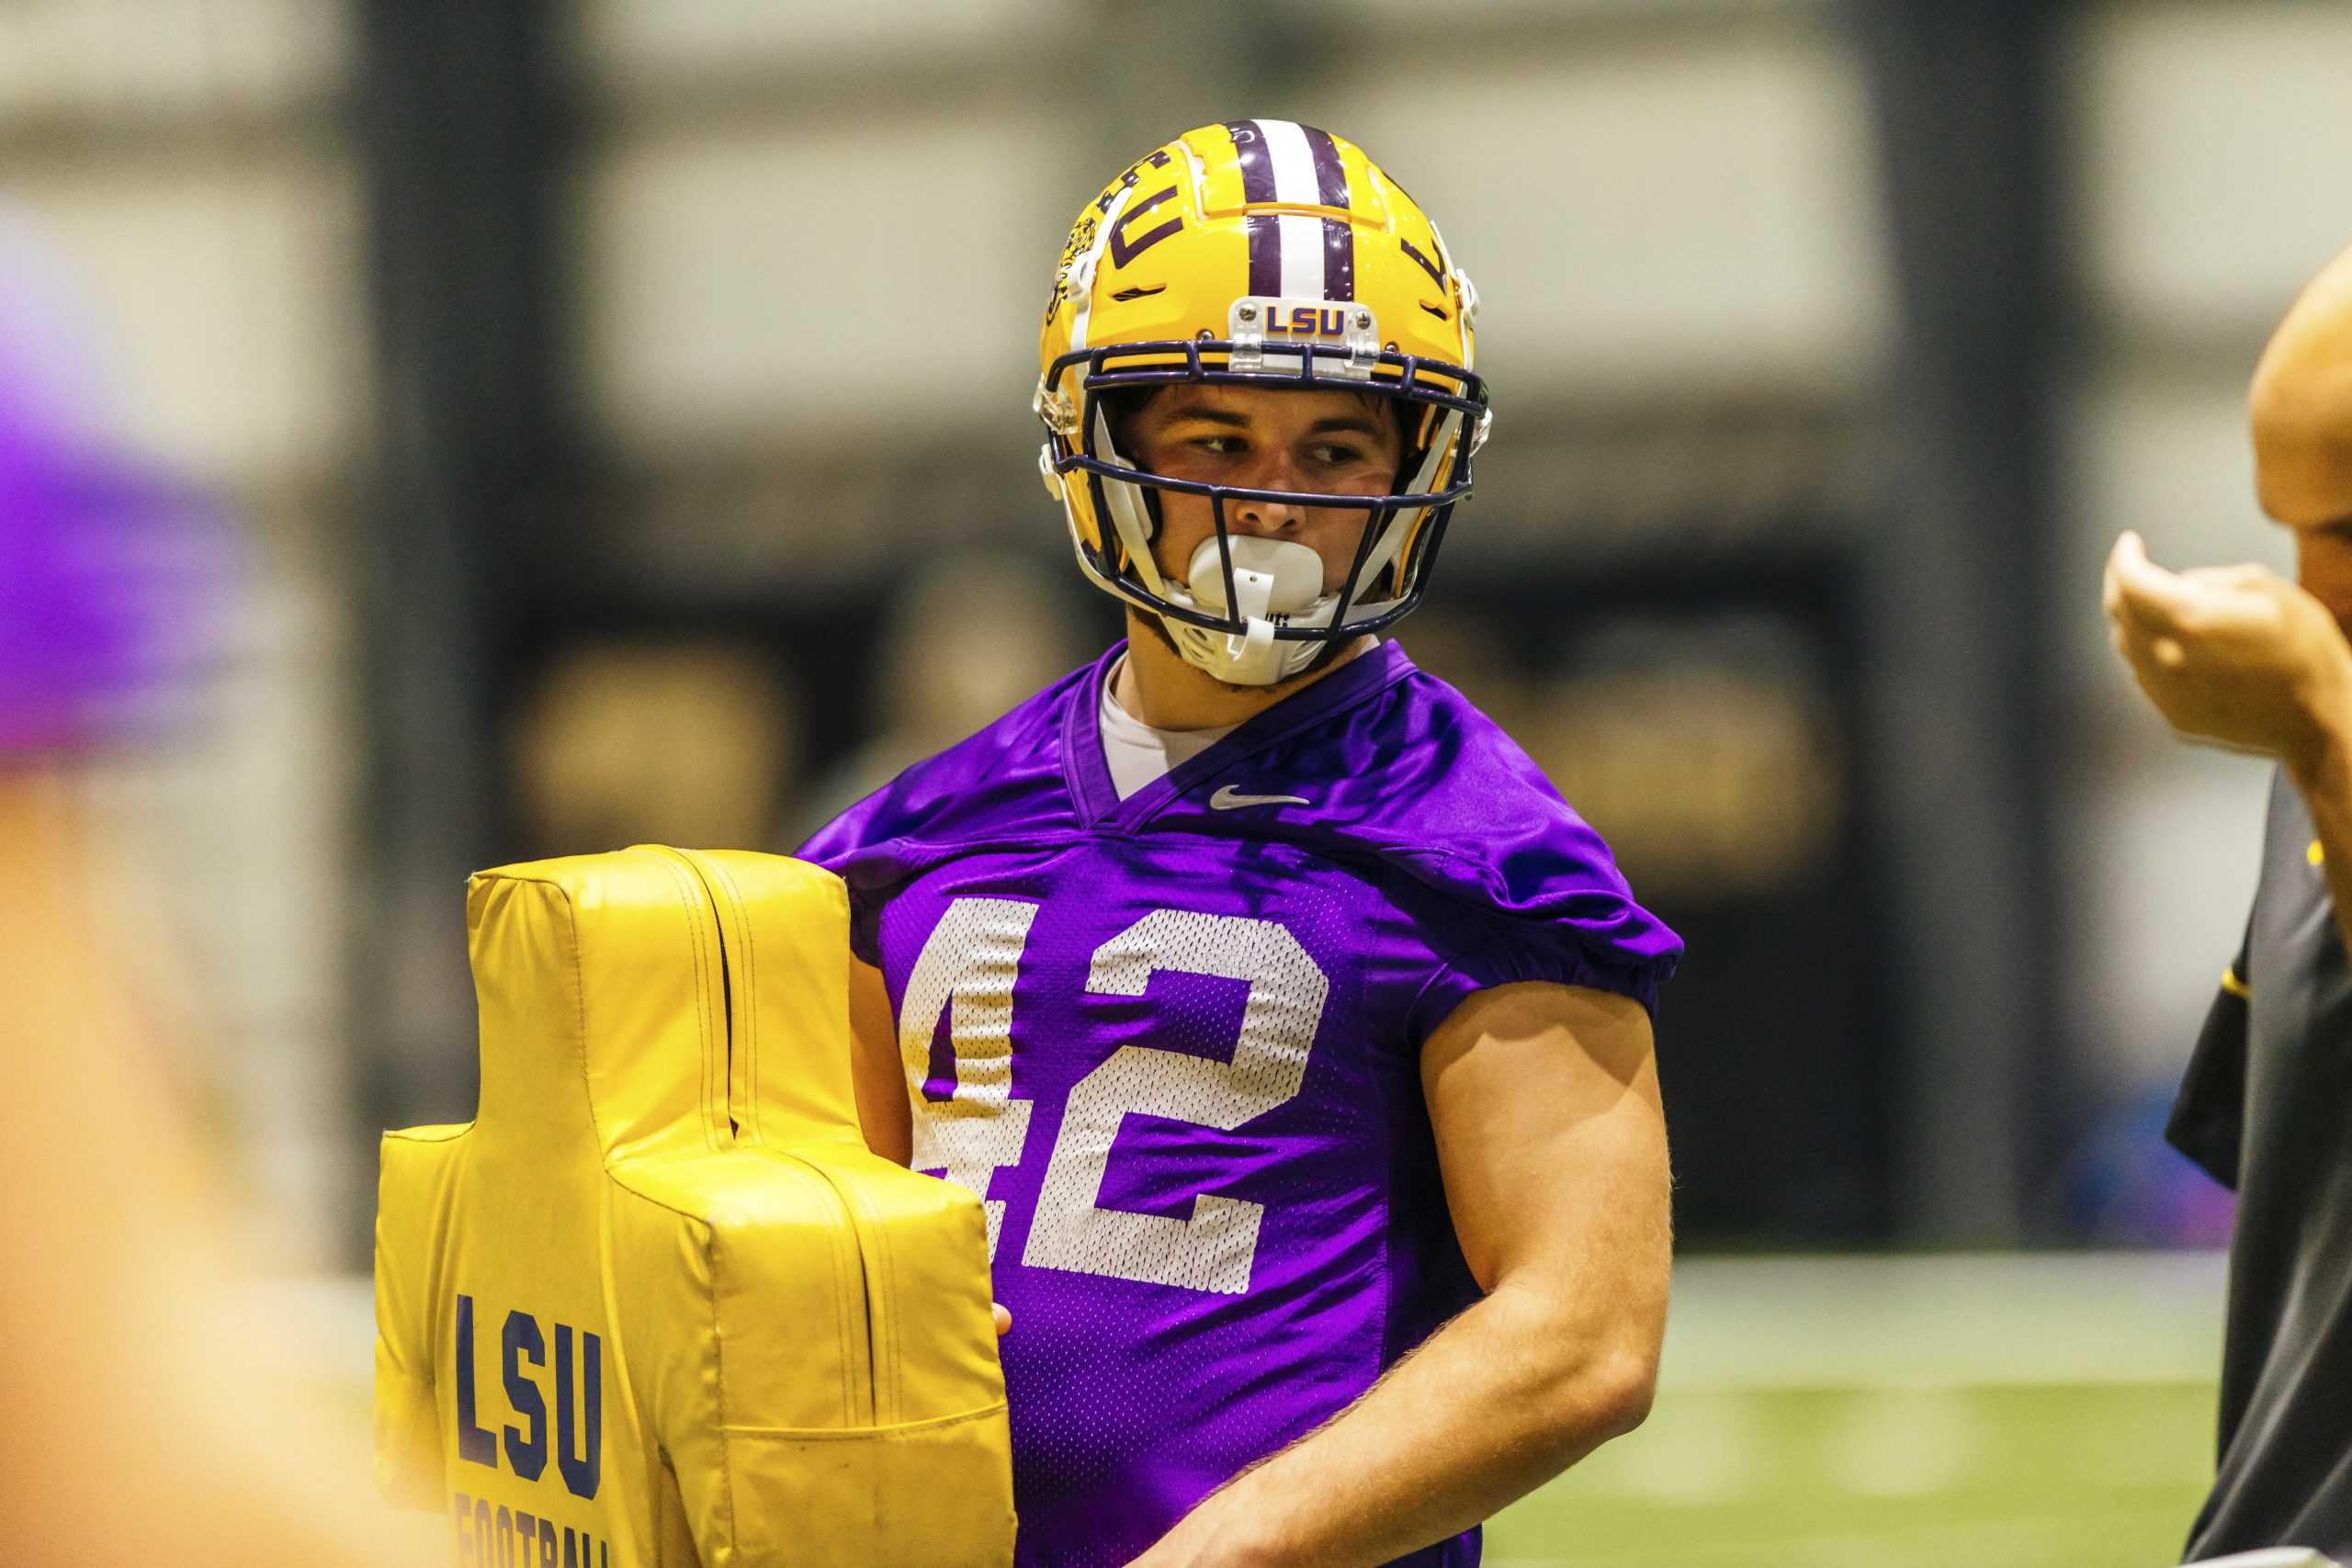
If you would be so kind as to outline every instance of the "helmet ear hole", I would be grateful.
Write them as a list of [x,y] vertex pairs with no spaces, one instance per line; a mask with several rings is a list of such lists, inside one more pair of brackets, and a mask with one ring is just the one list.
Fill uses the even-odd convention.
[[1113,427],[1114,409],[1108,398],[1098,399],[1089,414],[1093,450],[1114,472],[1091,476],[1089,486],[1110,526],[1104,536],[1106,545],[1115,539],[1121,570],[1135,570],[1151,593],[1159,593],[1165,587],[1149,550],[1159,531],[1160,520],[1157,490],[1122,451]]
[[1148,404],[1157,389],[1142,388],[1119,388],[1106,389],[1095,394],[1103,416],[1104,425],[1115,455],[1133,464],[1136,456],[1128,434],[1134,422]]
[[[1141,468],[1129,433],[1136,419],[1142,413],[1159,389],[1151,388],[1122,388],[1106,389],[1097,394],[1103,429],[1114,455],[1130,466]],[[1147,542],[1156,542],[1163,526],[1161,498],[1156,487],[1136,486],[1143,510]]]

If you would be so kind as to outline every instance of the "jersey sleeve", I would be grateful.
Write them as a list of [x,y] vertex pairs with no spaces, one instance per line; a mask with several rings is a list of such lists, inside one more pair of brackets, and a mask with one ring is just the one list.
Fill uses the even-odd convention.
[[2245,1116],[2251,983],[2248,968],[2250,936],[2226,971],[2197,1040],[2165,1130],[2166,1140],[2226,1188],[2236,1189]]
[[813,835],[795,852],[797,857],[841,875],[850,897],[849,942],[854,956],[865,964],[879,968],[878,926],[881,906],[880,888],[893,874],[891,845],[899,787],[896,782],[851,807]]
[[1540,982],[1595,988],[1631,998],[1654,1015],[1660,988],[1679,964],[1683,943],[1661,919],[1638,903],[1599,835],[1564,807],[1529,815],[1521,840],[1503,852],[1468,861],[1438,849],[1419,854],[1425,881],[1454,896],[1438,920],[1450,941],[1431,945],[1442,957],[1415,998],[1409,1021],[1413,1041],[1422,1043],[1464,998],[1477,991],[1512,983]]
[[1375,848],[1385,863],[1418,886],[1408,897],[1426,976],[1413,992],[1407,1021],[1408,1039],[1419,1046],[1471,993],[1508,984],[1539,982],[1593,988],[1628,997],[1654,1015],[1660,987],[1675,972],[1684,947],[1679,936],[1637,900],[1608,846],[1520,747],[1450,686],[1417,671],[1380,707],[1366,705],[1355,754],[1378,761],[1357,767],[1344,804],[1358,814],[1347,835]]
[[1442,963],[1417,996],[1409,1021],[1414,1043],[1422,1043],[1473,993],[1508,984],[1539,982],[1599,989],[1629,998],[1655,1016],[1660,987],[1672,976],[1681,951],[1680,942],[1663,923],[1628,899],[1620,917],[1599,921],[1599,931],[1566,923],[1501,919],[1486,921],[1486,931],[1463,951]]
[[834,873],[842,879],[850,901],[849,937],[852,953],[862,964],[880,967],[879,926],[884,907],[916,868],[930,835],[956,831],[949,820],[974,787],[967,780],[961,748],[912,765],[888,784],[848,808],[796,850],[796,857]]

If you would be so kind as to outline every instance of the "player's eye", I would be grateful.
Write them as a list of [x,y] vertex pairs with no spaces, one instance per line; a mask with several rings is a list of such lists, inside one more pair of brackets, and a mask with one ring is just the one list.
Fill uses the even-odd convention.
[[1312,460],[1328,467],[1346,467],[1363,461],[1363,455],[1361,449],[1352,446],[1338,443],[1317,443],[1309,448],[1308,455]]
[[1197,450],[1217,456],[1235,456],[1246,450],[1246,444],[1240,436],[1229,434],[1214,434],[1196,437],[1188,444]]

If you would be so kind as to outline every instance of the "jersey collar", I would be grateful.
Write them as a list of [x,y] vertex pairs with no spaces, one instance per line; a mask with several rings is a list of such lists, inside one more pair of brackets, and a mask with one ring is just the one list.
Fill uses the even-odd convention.
[[1383,691],[1412,673],[1415,668],[1399,642],[1388,639],[1237,727],[1231,733],[1121,802],[1109,774],[1098,717],[1103,684],[1127,648],[1125,638],[1114,643],[1096,663],[1087,679],[1074,683],[1065,698],[1061,725],[1064,774],[1080,822],[1087,827],[1138,828],[1195,785],[1234,764],[1268,749]]

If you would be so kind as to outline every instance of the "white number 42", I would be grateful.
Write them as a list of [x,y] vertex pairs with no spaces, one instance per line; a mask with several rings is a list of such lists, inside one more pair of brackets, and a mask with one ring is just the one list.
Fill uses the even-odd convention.
[[[1113,1143],[1125,1114],[1151,1114],[1228,1132],[1298,1094],[1329,987],[1327,976],[1284,926],[1269,920],[1165,909],[1149,913],[1095,950],[1086,989],[1105,996],[1142,997],[1153,975],[1162,970],[1244,981],[1250,988],[1230,1062],[1130,1044],[1116,1051],[1070,1089],[1022,1259],[1023,1264],[1238,1295],[1248,1291],[1264,1206],[1211,1193],[1197,1194],[1188,1219],[1102,1208],[1098,1201]],[[914,1112],[913,1168],[941,1172],[983,1197],[992,1258],[1001,1233],[1004,1201],[986,1198],[995,1169],[1021,1162],[1034,1105],[1011,1092],[1014,984],[1038,905],[1015,899],[957,898],[930,935],[908,981],[899,1012],[899,1037]],[[952,1098],[937,1101],[922,1092],[942,1015],[947,1017],[956,1068]]]

